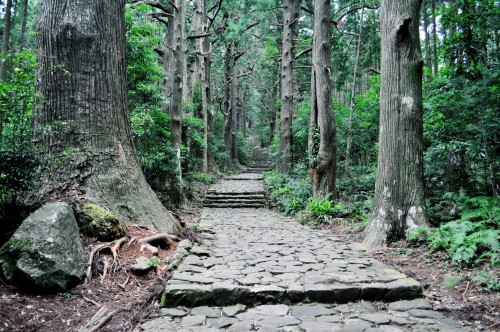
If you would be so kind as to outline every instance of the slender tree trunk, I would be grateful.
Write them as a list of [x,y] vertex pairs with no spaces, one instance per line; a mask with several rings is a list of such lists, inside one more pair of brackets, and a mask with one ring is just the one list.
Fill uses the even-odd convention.
[[[199,80],[201,85],[202,103],[202,111],[204,124],[203,141],[203,155],[202,170],[204,173],[208,172],[209,146],[208,140],[209,124],[209,104],[211,99],[209,81],[209,54],[210,42],[208,37],[205,37],[197,39],[197,48]],[[200,35],[208,32],[208,26],[206,8],[206,0],[196,0],[193,21],[195,28],[195,32]]]
[[238,97],[237,93],[238,87],[236,66],[235,55],[233,57],[232,64],[233,62],[232,76],[230,92],[230,131],[231,135],[230,138],[231,142],[230,145],[231,149],[229,150],[233,166],[234,165],[240,167],[238,152],[237,136],[238,130]]
[[292,115],[292,109],[294,100],[293,75],[293,66],[295,47],[295,36],[294,32],[297,28],[300,11],[301,0],[285,0],[284,19],[282,43],[281,91],[280,133],[280,144],[278,168],[281,173],[290,173],[292,169],[292,133],[291,129]]
[[46,161],[43,166],[37,195],[55,197],[80,197],[106,207],[125,221],[142,224],[164,231],[172,231],[181,227],[162,205],[147,183],[141,170],[132,140],[128,108],[125,48],[125,0],[46,0],[41,3],[37,32],[38,75],[36,88],[39,98],[33,120],[33,143],[44,150]]
[[353,81],[351,89],[350,104],[349,108],[348,131],[348,137],[346,151],[345,174],[348,178],[350,175],[350,166],[352,150],[353,135],[352,131],[352,127],[354,108],[354,102],[356,89],[356,85],[359,66],[361,45],[363,29],[364,17],[364,2],[363,0],[360,19],[359,32],[356,53],[355,66],[353,76]]
[[174,13],[173,22],[175,39],[174,42],[174,63],[172,100],[171,109],[171,143],[176,153],[176,161],[175,178],[171,182],[169,191],[171,202],[177,206],[181,206],[184,202],[183,183],[182,175],[181,158],[182,128],[183,104],[182,106],[184,67],[185,55],[183,45],[185,41],[183,31],[185,15],[185,0],[176,0],[176,8],[174,8]]
[[224,94],[223,106],[224,120],[224,142],[226,147],[229,154],[229,161],[231,164],[233,159],[232,156],[233,147],[232,145],[233,141],[232,136],[233,108],[231,103],[232,97],[232,82],[233,82],[235,66],[234,61],[234,55],[235,51],[234,42],[231,42],[226,51],[225,62]]
[[436,76],[438,72],[438,60],[437,43],[438,39],[437,38],[437,30],[436,17],[436,13],[435,0],[431,0],[431,12],[432,22],[433,30],[432,28],[433,41],[432,45],[433,49],[433,75]]
[[3,34],[1,55],[0,70],[0,82],[5,81],[6,77],[8,62],[6,58],[9,48],[11,28],[12,0],[7,0],[5,6],[4,29]]
[[20,48],[23,50],[27,48],[26,27],[27,27],[28,15],[29,4],[29,0],[24,0],[23,3],[22,23],[21,27],[20,38]]
[[428,11],[428,6],[429,0],[425,0],[422,5],[423,7],[423,20],[424,38],[425,60],[425,64],[428,69],[431,70],[433,69],[432,64],[430,46],[429,22]]
[[379,145],[378,163],[373,213],[365,232],[364,245],[371,248],[402,238],[417,226],[428,226],[428,221],[424,197],[423,168],[423,115],[422,92],[422,74],[423,62],[420,51],[419,20],[420,0],[401,0],[397,2],[390,0],[382,0],[380,13],[382,50]]
[[312,160],[309,165],[309,169],[313,190],[313,194],[314,198],[335,195],[336,167],[336,148],[335,127],[331,99],[331,90],[330,47],[331,33],[330,0],[314,0],[314,28],[312,62],[311,87],[311,103],[310,126],[308,141],[308,150],[309,156]]

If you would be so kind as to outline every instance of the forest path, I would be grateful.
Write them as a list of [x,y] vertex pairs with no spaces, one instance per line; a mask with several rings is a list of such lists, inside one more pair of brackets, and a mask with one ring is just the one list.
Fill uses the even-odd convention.
[[202,246],[194,247],[166,284],[165,307],[160,312],[161,317],[147,322],[140,327],[144,331],[315,331],[461,331],[461,326],[457,322],[447,319],[440,313],[431,310],[431,305],[421,297],[421,287],[418,282],[372,258],[370,254],[357,244],[347,244],[329,232],[309,228],[265,208],[263,203],[264,195],[262,172],[265,168],[263,163],[257,162],[256,172],[239,174],[220,182],[212,187],[202,214],[199,229],[204,242]]

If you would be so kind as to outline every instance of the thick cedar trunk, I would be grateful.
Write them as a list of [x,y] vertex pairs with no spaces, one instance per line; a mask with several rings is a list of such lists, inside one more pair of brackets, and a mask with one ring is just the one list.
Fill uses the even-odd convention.
[[382,0],[380,16],[382,52],[379,145],[377,174],[373,212],[368,226],[365,231],[364,244],[371,249],[387,242],[402,238],[417,226],[428,226],[428,222],[424,197],[423,172],[423,129],[422,76],[423,62],[420,51],[419,24],[420,0],[403,0],[396,2],[389,0]]
[[185,0],[176,0],[175,4],[173,22],[173,33],[175,37],[174,42],[174,60],[173,87],[171,103],[171,143],[176,153],[176,160],[175,179],[170,180],[170,188],[169,193],[171,202],[177,206],[181,206],[184,202],[183,183],[182,175],[181,158],[182,128],[182,115],[183,110],[182,106],[184,69],[185,58],[183,45],[185,40],[183,30],[184,26],[183,21],[185,17]]
[[314,5],[314,28],[312,60],[310,132],[309,130],[308,148],[309,156],[312,160],[309,165],[309,171],[313,188],[313,194],[314,198],[335,195],[336,165],[336,148],[335,127],[331,100],[330,55],[331,24],[330,9],[330,0],[315,0]]
[[6,77],[8,63],[6,59],[7,54],[9,50],[9,43],[10,38],[11,26],[12,0],[7,0],[5,7],[4,27],[2,43],[2,48],[0,56],[1,57],[0,61],[0,82],[5,81]]
[[294,98],[293,77],[293,66],[295,47],[295,41],[296,37],[294,33],[297,29],[300,10],[301,0],[285,0],[284,19],[282,43],[282,56],[281,79],[281,100],[280,123],[280,144],[278,168],[281,173],[290,173],[292,168],[292,133],[291,129],[292,115],[292,110]]
[[38,195],[43,196],[61,194],[70,197],[77,195],[108,208],[125,221],[141,224],[164,231],[172,231],[180,227],[178,223],[161,204],[146,182],[138,161],[132,141],[128,106],[125,49],[124,0],[47,0],[41,4],[37,33],[38,65],[37,92],[40,96],[34,117],[33,142],[44,150],[47,161],[44,165]]
[[364,10],[364,0],[362,5],[359,30],[357,46],[356,53],[355,66],[353,76],[353,80],[351,89],[350,104],[349,108],[348,131],[348,137],[346,151],[345,172],[345,176],[350,176],[350,168],[352,149],[352,144],[353,138],[352,127],[354,108],[354,100],[355,96],[357,79],[360,57],[361,43],[362,39]]

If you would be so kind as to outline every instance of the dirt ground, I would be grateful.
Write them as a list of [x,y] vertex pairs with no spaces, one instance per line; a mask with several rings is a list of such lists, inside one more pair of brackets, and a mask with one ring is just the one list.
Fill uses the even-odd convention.
[[[434,310],[438,310],[448,317],[457,320],[467,329],[471,331],[500,331],[500,292],[487,292],[472,280],[479,270],[488,269],[490,273],[500,279],[500,268],[489,269],[486,265],[471,267],[458,267],[452,263],[448,254],[443,251],[432,251],[423,246],[416,246],[402,241],[372,253],[376,258],[419,281],[423,285],[425,298],[432,304]],[[361,231],[346,223],[338,222],[327,228],[349,241],[361,242],[362,238]],[[456,286],[449,287],[444,284],[444,279],[450,275],[462,278]]]

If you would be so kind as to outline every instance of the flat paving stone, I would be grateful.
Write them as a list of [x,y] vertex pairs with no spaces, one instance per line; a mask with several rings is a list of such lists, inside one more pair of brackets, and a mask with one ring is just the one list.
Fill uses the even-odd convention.
[[[200,219],[199,230],[204,243],[194,251],[203,255],[188,255],[180,265],[166,285],[164,297],[166,307],[175,309],[164,309],[155,315],[166,316],[149,320],[140,327],[145,332],[168,331],[281,331],[285,332],[358,331],[465,331],[457,322],[446,318],[441,313],[431,310],[430,304],[421,298],[422,288],[418,282],[376,260],[358,244],[346,244],[333,234],[324,231],[311,229],[268,209],[240,208],[204,208]],[[210,192],[221,195],[263,193],[263,186],[260,175],[242,174],[212,186]],[[365,301],[384,301],[379,304]]]
[[[205,208],[202,213],[200,224],[200,231],[206,230],[213,237],[204,241],[206,252],[211,252],[212,256],[188,256],[167,284],[166,306],[218,305],[223,306],[239,303],[255,306],[257,300],[263,303],[278,303],[285,301],[292,303],[311,301],[329,303],[342,303],[360,300],[410,300],[421,296],[422,291],[419,283],[377,261],[367,251],[352,248],[333,235],[326,232],[310,229],[267,209],[217,209]],[[217,288],[221,294],[220,281],[232,279],[232,284],[250,288],[250,293],[239,290],[240,297],[234,294],[228,298],[224,296],[206,296],[206,303],[196,299],[195,303],[190,302],[194,296],[185,296],[177,290],[169,291],[168,284],[174,284],[179,280],[188,284],[208,287],[210,292]],[[240,181],[223,181],[221,186],[231,186]],[[244,190],[249,191],[254,190],[246,180]],[[293,285],[293,289],[289,293],[287,285]],[[231,293],[229,289],[222,289],[222,293]]]

